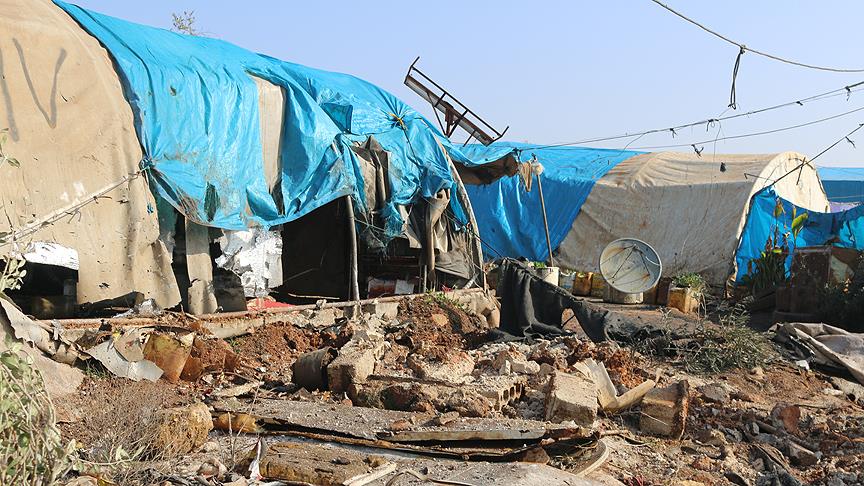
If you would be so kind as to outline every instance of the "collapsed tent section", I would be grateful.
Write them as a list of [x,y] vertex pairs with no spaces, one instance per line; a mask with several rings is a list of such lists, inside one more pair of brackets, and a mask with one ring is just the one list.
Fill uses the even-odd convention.
[[[317,70],[250,52],[221,40],[183,35],[102,15],[63,2],[2,0],[2,26],[9,40],[0,41],[1,100],[0,128],[7,127],[9,139],[1,148],[21,162],[0,168],[7,183],[0,190],[7,216],[0,225],[0,251],[16,258],[51,244],[75,255],[78,263],[59,271],[54,264],[33,271],[49,277],[28,279],[15,299],[32,313],[54,318],[86,302],[88,315],[107,307],[125,307],[151,299],[160,307],[182,306],[193,313],[246,309],[246,299],[276,292],[281,301],[343,300],[428,289],[482,286],[481,255],[472,211],[454,163],[473,164],[421,115],[388,93],[353,76]],[[40,296],[51,296],[53,312],[40,312],[46,302],[31,306]]]
[[509,153],[520,165],[520,174],[501,178],[501,170],[490,170],[487,179],[465,177],[469,195],[476,210],[476,215],[487,256],[524,257],[543,262],[549,258],[544,232],[543,213],[537,184],[532,184],[535,172],[542,172],[551,244],[553,249],[558,247],[570,231],[573,222],[596,182],[619,163],[639,153],[631,151],[595,149],[575,147],[538,147],[523,143],[499,142],[487,147],[479,144],[471,144],[463,150],[469,157],[479,163],[486,162],[493,167]]

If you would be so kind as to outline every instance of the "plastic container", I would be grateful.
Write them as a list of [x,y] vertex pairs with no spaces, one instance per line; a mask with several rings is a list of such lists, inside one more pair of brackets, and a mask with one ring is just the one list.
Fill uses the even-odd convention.
[[559,267],[543,267],[541,268],[536,268],[535,270],[538,276],[543,280],[547,282],[557,286],[559,283],[559,279],[560,271]]

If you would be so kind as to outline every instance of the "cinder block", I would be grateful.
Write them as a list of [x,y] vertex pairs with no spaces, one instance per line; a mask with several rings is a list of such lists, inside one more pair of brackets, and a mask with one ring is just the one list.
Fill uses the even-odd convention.
[[577,425],[590,428],[597,416],[598,405],[598,395],[594,382],[587,377],[555,371],[551,378],[546,399],[546,419],[553,422],[574,421]]
[[664,388],[656,388],[648,392],[642,401],[641,406],[640,429],[643,433],[676,438],[680,438],[684,431],[689,404],[689,383],[685,380]]

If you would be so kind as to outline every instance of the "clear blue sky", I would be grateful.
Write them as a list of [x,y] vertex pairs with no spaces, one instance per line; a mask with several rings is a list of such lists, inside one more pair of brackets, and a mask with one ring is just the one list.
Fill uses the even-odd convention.
[[[421,56],[420,67],[497,127],[511,126],[506,139],[536,143],[558,143],[674,125],[720,115],[728,104],[732,68],[737,49],[684,22],[647,0],[601,1],[363,1],[328,2],[189,0],[76,0],[83,7],[144,24],[170,28],[172,11],[194,10],[199,30],[249,49],[313,67],[355,74],[388,90],[431,117],[428,105],[401,84],[405,71],[415,56]],[[863,69],[864,2],[850,0],[818,2],[733,0],[709,2],[668,1],[672,7],[751,47],[809,63]],[[746,111],[815,94],[864,80],[864,74],[839,74],[813,71],[780,64],[748,53],[743,58],[737,82],[739,111]],[[783,133],[717,143],[716,152],[769,152],[796,150],[812,156],[864,121],[864,111],[824,123]],[[723,123],[722,135],[733,135],[797,124],[864,106],[864,91],[844,97]],[[845,142],[818,160],[819,165],[864,166],[864,129],[855,138],[858,150]],[[712,139],[717,132],[700,127],[681,131],[675,139],[668,134],[649,135],[632,144],[632,148]],[[592,145],[620,148],[620,142]]]

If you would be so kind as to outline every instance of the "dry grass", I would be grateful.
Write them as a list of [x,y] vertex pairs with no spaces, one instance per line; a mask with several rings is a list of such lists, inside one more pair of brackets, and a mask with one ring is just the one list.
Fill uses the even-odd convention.
[[110,480],[119,486],[133,486],[151,484],[155,477],[170,473],[176,463],[170,452],[157,450],[153,446],[158,431],[151,425],[160,410],[177,404],[177,397],[162,383],[134,382],[113,378],[102,379],[91,379],[84,387],[85,394],[79,400],[78,407],[83,412],[79,421],[64,428],[64,433],[77,439],[80,443],[78,470],[83,473]]

